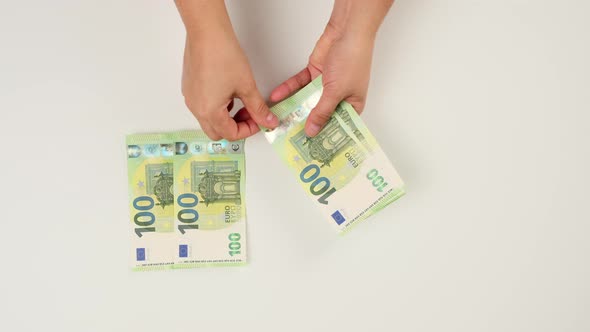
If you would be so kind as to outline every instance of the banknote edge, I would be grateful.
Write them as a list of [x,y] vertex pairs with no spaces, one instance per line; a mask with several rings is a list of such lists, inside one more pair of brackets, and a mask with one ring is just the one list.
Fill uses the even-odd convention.
[[[390,205],[406,194],[406,190],[405,186],[398,189],[389,199],[381,208],[365,217],[361,218],[350,224],[350,226],[344,228],[339,231],[339,236],[343,236],[349,233],[351,230],[356,228],[360,224],[362,224],[368,220],[372,216],[379,212],[383,209]],[[377,203],[376,207],[380,205]]]
[[244,262],[226,263],[200,263],[180,264],[176,263],[170,268],[173,270],[181,270],[197,268],[218,267],[239,267],[248,265],[248,261],[242,261]]
[[[237,143],[239,142],[245,144],[245,139],[238,140],[234,141],[228,141],[223,139],[216,141],[209,138],[203,131],[199,130],[181,130],[183,131],[178,131],[170,133],[170,136],[174,137],[174,139],[179,140],[179,139],[184,140],[200,140],[213,142],[217,142],[226,141],[230,143]],[[243,150],[241,154],[244,154]]]
[[131,266],[131,271],[134,272],[139,272],[158,271],[169,270],[173,269],[173,264],[172,262],[164,264],[155,266],[137,267],[138,266],[132,267]]
[[126,145],[137,144],[150,144],[167,143],[171,143],[173,140],[171,133],[141,133],[137,134],[132,134],[126,135]]
[[280,120],[284,118],[291,113],[296,110],[297,106],[302,104],[308,98],[319,90],[323,88],[322,81],[322,76],[320,75],[307,85],[293,95],[271,107],[271,112],[275,114]]

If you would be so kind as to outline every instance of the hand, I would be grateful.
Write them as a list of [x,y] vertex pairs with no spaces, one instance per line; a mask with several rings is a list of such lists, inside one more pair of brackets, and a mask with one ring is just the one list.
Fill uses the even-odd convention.
[[350,103],[359,114],[363,111],[365,105],[370,75],[375,36],[382,21],[393,2],[392,0],[376,0],[370,1],[348,0],[336,0],[331,18],[324,32],[318,41],[310,57],[307,67],[289,79],[273,90],[270,99],[274,102],[280,101],[309,83],[321,74],[323,85],[323,93],[317,105],[310,113],[305,126],[305,132],[310,137],[316,136],[327,122],[339,103],[344,100]]
[[[222,1],[214,1],[204,4],[198,1],[190,2],[177,1],[187,29],[182,82],[182,90],[187,106],[198,120],[204,132],[213,140],[218,140],[222,138],[232,141],[249,137],[259,131],[258,124],[272,129],[278,125],[278,119],[269,110],[264,100],[258,90],[247,59],[237,40],[230,23]],[[203,23],[209,18],[204,17],[194,21],[189,15],[193,8],[186,8],[193,5],[198,6],[222,6],[223,11],[218,7],[200,7],[194,12],[202,15],[205,10],[212,15],[219,14],[219,19]],[[239,98],[245,106],[237,112],[233,119],[229,113],[233,107],[233,98]],[[193,28],[192,22],[207,25]]]
[[319,75],[323,75],[323,93],[317,105],[310,114],[305,125],[305,132],[310,137],[316,136],[329,119],[339,103],[344,100],[350,103],[359,114],[364,110],[370,74],[373,45],[373,38],[368,36],[342,35],[334,28],[329,25],[317,43],[315,48],[310,57],[307,67],[277,87],[271,94],[270,100],[275,102],[283,99],[308,84]]

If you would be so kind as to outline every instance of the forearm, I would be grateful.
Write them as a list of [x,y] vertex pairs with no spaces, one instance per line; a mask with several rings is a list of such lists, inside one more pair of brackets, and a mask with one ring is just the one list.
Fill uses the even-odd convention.
[[362,36],[367,36],[374,37],[387,13],[395,0],[335,0],[332,14],[328,25],[342,34],[352,34]]
[[199,38],[213,33],[224,32],[229,32],[233,34],[233,31],[224,0],[175,0],[175,2],[186,29],[189,37]]

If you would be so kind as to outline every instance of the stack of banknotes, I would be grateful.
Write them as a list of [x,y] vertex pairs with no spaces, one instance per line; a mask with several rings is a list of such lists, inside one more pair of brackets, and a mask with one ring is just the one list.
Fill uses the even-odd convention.
[[132,228],[132,269],[137,270],[184,268],[213,265],[238,265],[246,262],[246,217],[244,199],[245,177],[244,142],[211,141],[203,132],[187,131],[163,134],[147,134],[131,135],[127,137],[127,148],[130,213]]
[[[212,141],[201,131],[184,131],[172,133],[128,135],[127,146],[132,246],[131,265],[134,270],[144,270],[244,264],[247,258],[246,245],[246,213],[244,197],[245,179],[244,142]],[[404,184],[375,139],[350,104],[344,102],[340,103],[328,123],[317,136],[310,138],[305,135],[304,124],[310,112],[318,102],[322,92],[321,75],[294,95],[271,108],[280,120],[280,126],[272,130],[264,129],[265,135],[283,161],[292,169],[297,180],[333,227],[340,232],[344,232],[383,208],[404,194]]]

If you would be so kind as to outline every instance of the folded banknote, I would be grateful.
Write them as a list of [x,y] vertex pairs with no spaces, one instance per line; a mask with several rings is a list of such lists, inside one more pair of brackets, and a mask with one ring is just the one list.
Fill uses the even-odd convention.
[[265,130],[265,135],[281,158],[294,172],[297,180],[319,208],[327,220],[339,231],[345,231],[353,225],[377,212],[404,194],[404,183],[374,137],[351,105],[345,102],[341,102],[328,122],[317,136],[311,138],[306,136],[304,129],[305,122],[309,114],[319,101],[323,90],[320,76],[294,95],[272,107],[271,111],[279,117],[280,125],[273,130]]

